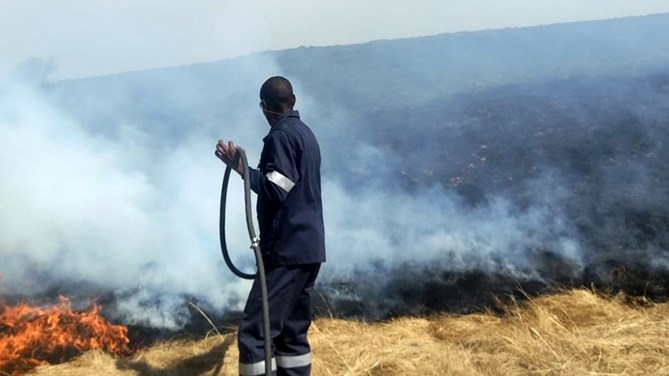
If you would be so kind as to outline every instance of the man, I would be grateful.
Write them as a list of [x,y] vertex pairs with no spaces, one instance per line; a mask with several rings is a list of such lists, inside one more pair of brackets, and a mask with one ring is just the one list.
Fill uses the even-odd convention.
[[[322,263],[325,259],[324,230],[322,210],[320,172],[320,150],[316,139],[311,131],[300,119],[299,113],[293,109],[295,100],[291,83],[285,77],[270,77],[262,86],[260,92],[260,107],[271,128],[264,140],[264,144],[258,168],[250,171],[251,188],[257,195],[257,210],[260,235],[260,245],[266,270],[274,361],[272,367],[276,366],[277,375],[309,375],[311,367],[311,354],[307,336],[312,316],[312,304],[310,294]],[[238,344],[240,354],[239,375],[263,375],[265,371],[262,322],[261,296],[258,276],[252,286],[239,327]],[[221,139],[216,146],[217,156],[225,163],[241,174],[241,164],[234,165],[236,148],[233,142]]]

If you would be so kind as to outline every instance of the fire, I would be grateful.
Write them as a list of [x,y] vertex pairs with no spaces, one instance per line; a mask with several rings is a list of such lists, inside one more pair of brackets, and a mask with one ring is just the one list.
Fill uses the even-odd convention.
[[12,306],[0,306],[0,373],[15,376],[20,375],[42,364],[60,362],[77,354],[92,349],[100,349],[109,353],[121,356],[129,355],[131,351],[129,346],[128,329],[124,326],[111,324],[99,315],[101,307],[94,303],[90,309],[84,312],[72,311],[70,299],[60,296],[60,304],[45,308],[34,307],[23,303]]

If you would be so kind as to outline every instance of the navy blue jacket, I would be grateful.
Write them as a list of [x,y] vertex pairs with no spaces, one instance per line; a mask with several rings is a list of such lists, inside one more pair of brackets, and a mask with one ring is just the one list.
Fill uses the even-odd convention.
[[251,188],[257,195],[257,211],[260,233],[260,246],[266,260],[270,260],[274,265],[289,265],[325,262],[324,228],[321,193],[320,166],[321,162],[320,149],[314,134],[301,120],[296,110],[281,117],[271,128],[270,132],[263,140],[264,144],[258,168],[250,170]]

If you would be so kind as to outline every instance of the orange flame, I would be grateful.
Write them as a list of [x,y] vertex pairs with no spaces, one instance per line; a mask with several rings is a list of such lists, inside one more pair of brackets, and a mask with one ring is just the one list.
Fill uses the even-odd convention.
[[124,356],[131,354],[127,327],[111,324],[99,315],[101,307],[95,304],[86,312],[72,311],[70,299],[60,296],[60,304],[46,308],[33,307],[22,303],[12,306],[0,307],[0,370],[4,373],[18,376],[42,364],[61,362],[82,352],[92,349],[99,349],[115,355]]

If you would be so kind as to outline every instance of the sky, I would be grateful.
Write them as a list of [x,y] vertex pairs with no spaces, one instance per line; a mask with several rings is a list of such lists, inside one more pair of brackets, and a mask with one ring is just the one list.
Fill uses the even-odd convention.
[[207,0],[0,0],[0,74],[0,78],[7,77],[22,63],[36,58],[48,61],[50,78],[61,79],[103,75],[129,71],[213,61],[261,51],[307,46],[359,43],[379,39],[390,39],[453,32],[547,24],[581,20],[601,19],[669,12],[669,0],[423,0],[411,1],[351,0],[325,1],[303,0],[253,0],[245,1]]

